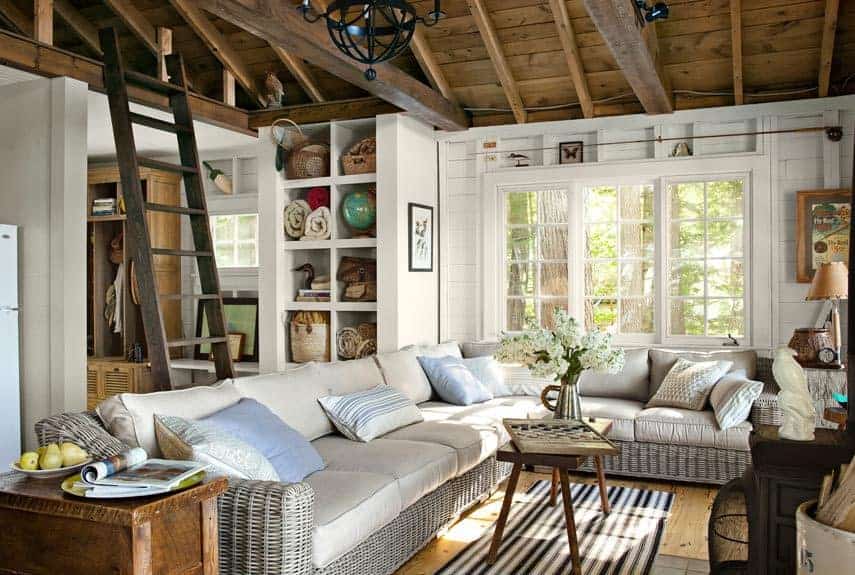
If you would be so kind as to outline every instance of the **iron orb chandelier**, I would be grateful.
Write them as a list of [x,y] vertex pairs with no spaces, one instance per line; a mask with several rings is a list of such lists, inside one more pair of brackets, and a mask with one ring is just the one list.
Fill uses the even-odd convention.
[[309,0],[302,0],[302,4],[298,8],[307,22],[314,23],[324,17],[330,38],[338,49],[352,59],[368,66],[364,73],[366,79],[370,81],[376,79],[376,71],[374,65],[389,60],[402,53],[408,46],[419,22],[428,27],[437,24],[445,15],[440,6],[440,0],[434,0],[434,8],[424,17],[418,16],[413,6],[405,0],[333,0],[327,7],[326,11],[319,13],[312,7]]

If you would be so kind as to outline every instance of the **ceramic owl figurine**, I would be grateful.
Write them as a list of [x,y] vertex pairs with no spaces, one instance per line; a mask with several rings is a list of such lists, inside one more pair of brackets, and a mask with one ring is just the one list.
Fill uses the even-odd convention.
[[285,89],[282,83],[272,71],[269,71],[266,76],[264,84],[266,101],[267,108],[275,108],[283,106],[285,103]]
[[814,439],[814,434],[816,411],[809,393],[805,374],[802,368],[794,359],[795,351],[787,347],[779,347],[775,352],[772,369],[774,377],[780,389],[778,396],[779,405],[782,411],[782,423],[779,429],[779,437],[799,441],[810,441]]

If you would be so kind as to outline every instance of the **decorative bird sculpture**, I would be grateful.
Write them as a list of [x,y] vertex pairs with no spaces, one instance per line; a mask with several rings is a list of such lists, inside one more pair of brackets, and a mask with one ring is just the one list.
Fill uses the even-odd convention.
[[272,71],[268,71],[265,80],[264,85],[266,92],[264,96],[266,99],[266,104],[267,108],[277,108],[285,105],[285,89],[282,83]]
[[778,402],[782,411],[782,423],[779,429],[779,437],[799,441],[810,441],[814,439],[814,433],[816,412],[808,388],[805,374],[801,366],[794,359],[795,351],[787,347],[782,346],[775,351],[772,369],[774,378],[780,389],[778,396]]
[[315,277],[315,271],[313,265],[310,263],[306,263],[294,269],[293,271],[300,271],[304,272],[305,276],[304,281],[304,289],[312,289],[312,283]]
[[528,167],[530,159],[527,155],[513,152],[508,155],[507,157],[516,162],[514,167]]

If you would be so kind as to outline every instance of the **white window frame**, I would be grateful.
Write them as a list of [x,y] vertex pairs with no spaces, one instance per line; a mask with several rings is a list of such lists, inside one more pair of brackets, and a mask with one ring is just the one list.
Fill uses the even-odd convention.
[[[656,260],[655,319],[657,326],[655,337],[646,339],[617,337],[616,342],[622,345],[676,346],[720,349],[727,338],[700,336],[668,337],[665,328],[664,307],[666,290],[663,243],[667,227],[663,222],[661,200],[665,182],[683,180],[744,178],[747,207],[744,216],[745,250],[745,307],[746,335],[739,340],[740,349],[767,349],[772,346],[777,319],[774,303],[779,262],[774,259],[776,238],[771,234],[775,228],[777,200],[772,197],[771,163],[761,152],[738,155],[593,163],[570,166],[549,166],[503,170],[482,175],[481,227],[479,241],[481,248],[481,294],[479,338],[489,339],[498,337],[505,328],[504,256],[505,252],[503,192],[528,186],[533,188],[569,186],[574,191],[571,195],[571,226],[580,229],[581,223],[581,186],[596,184],[641,184],[648,180],[656,181],[654,206],[656,217]],[[579,274],[571,272],[571,313],[580,318],[582,286],[575,283],[583,281]],[[582,256],[581,234],[571,232],[568,255],[570,261],[577,262]],[[634,175],[614,177],[616,170]]]
[[[214,219],[220,217],[228,217],[233,219],[234,223],[233,227],[234,239],[220,241],[230,241],[232,249],[234,265],[225,266],[218,263],[217,267],[221,270],[237,270],[258,269],[260,260],[259,247],[259,227],[260,219],[258,212],[230,212],[228,213],[213,213],[209,215],[209,224],[211,231],[213,247],[215,255],[217,250],[217,240],[214,223]],[[240,240],[237,236],[237,222],[238,218],[243,216],[254,216],[256,221],[255,232],[255,237],[250,240]],[[236,265],[239,245],[248,244],[255,244],[255,260],[254,265]]]

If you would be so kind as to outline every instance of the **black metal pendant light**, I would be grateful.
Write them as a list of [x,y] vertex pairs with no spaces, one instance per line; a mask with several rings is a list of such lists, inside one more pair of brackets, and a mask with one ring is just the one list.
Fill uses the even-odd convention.
[[440,0],[435,0],[434,9],[423,18],[417,15],[414,7],[405,0],[335,0],[329,4],[325,12],[317,13],[312,7],[309,0],[303,0],[300,9],[306,21],[313,23],[324,17],[331,40],[341,51],[351,58],[368,66],[365,72],[366,79],[371,80],[376,78],[375,64],[386,61],[398,55],[408,46],[415,31],[416,23],[420,22],[427,26],[432,26],[445,16],[440,7]]

